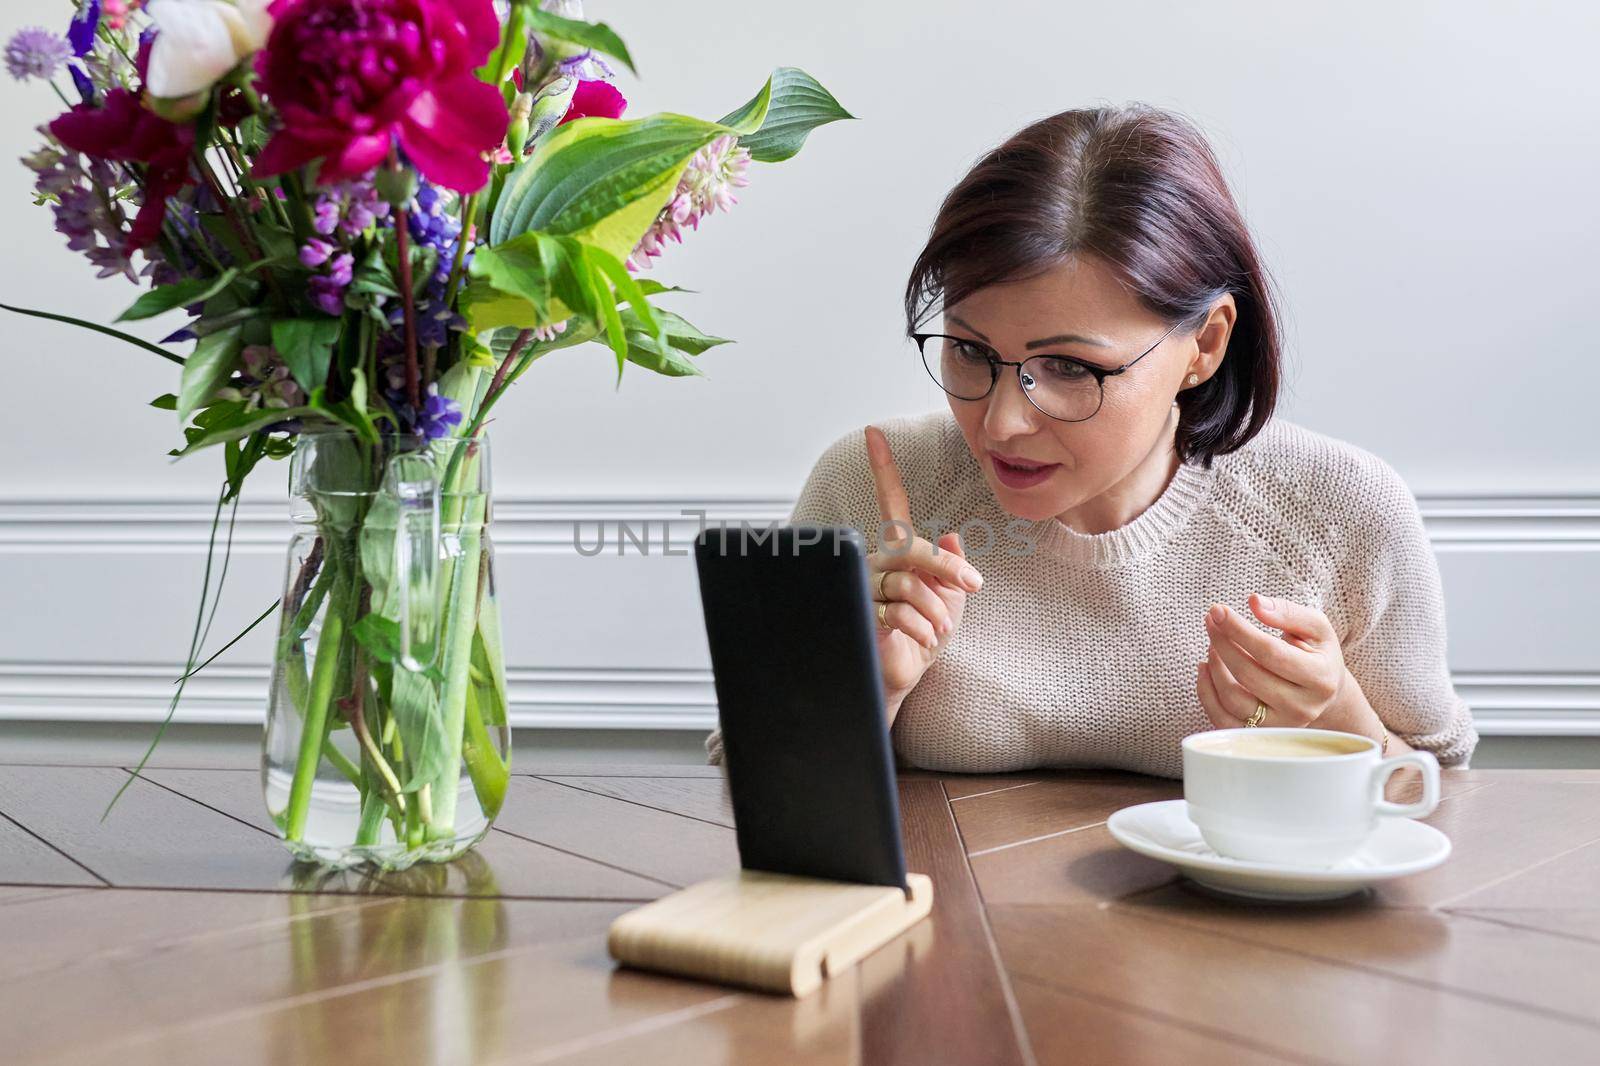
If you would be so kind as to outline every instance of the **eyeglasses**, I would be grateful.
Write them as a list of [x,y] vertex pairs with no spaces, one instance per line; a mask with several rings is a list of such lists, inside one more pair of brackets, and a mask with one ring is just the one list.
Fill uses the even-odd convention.
[[1072,422],[1087,420],[1097,413],[1103,401],[1105,378],[1121,374],[1157,347],[1181,324],[1175,322],[1159,339],[1136,358],[1112,370],[1062,355],[1036,355],[1020,362],[1001,360],[993,349],[975,340],[942,334],[910,334],[920,350],[925,368],[934,381],[948,394],[959,399],[973,401],[987,397],[993,390],[1002,366],[1015,366],[1023,392],[1034,407],[1053,419]]

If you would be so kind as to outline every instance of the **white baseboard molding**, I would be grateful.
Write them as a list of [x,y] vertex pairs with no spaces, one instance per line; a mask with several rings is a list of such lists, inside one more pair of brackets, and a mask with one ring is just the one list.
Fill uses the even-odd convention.
[[[704,514],[712,522],[764,524],[785,521],[795,501],[790,496],[747,494],[695,496],[497,496],[494,505],[494,539],[498,551],[572,553],[575,533],[588,545],[604,527],[607,553],[615,550],[621,525],[638,535],[648,534],[651,553],[659,552],[666,532],[674,552],[691,543]],[[145,496],[115,499],[0,497],[0,552],[105,550],[194,550],[209,538],[214,504],[206,499]],[[1435,550],[1484,549],[1600,550],[1600,493],[1573,492],[1557,494],[1416,494],[1419,506]],[[269,547],[280,551],[291,529],[284,500],[243,501],[237,509],[233,538],[235,550]]]
[[[697,670],[595,670],[507,668],[509,723],[515,728],[709,730],[717,718],[711,674]],[[81,721],[134,723],[159,722],[165,717],[181,667],[166,668],[142,664],[0,664],[0,721]],[[187,683],[175,720],[191,724],[262,724],[270,670],[265,666],[217,665],[207,669]]]
[[[516,631],[508,671],[511,723],[522,728],[595,730],[701,730],[715,723],[715,702],[688,552],[703,521],[760,525],[785,521],[794,501],[779,495],[736,494],[695,496],[500,496],[495,507],[494,536],[508,627]],[[14,609],[0,624],[0,721],[146,723],[164,718],[177,671],[166,660],[187,642],[214,505],[202,498],[88,498],[0,497],[0,585],[14,597]],[[1600,600],[1600,493],[1586,492],[1525,494],[1418,493],[1418,502],[1445,581],[1455,685],[1474,711],[1484,736],[1600,737],[1600,655],[1592,606]],[[239,630],[277,591],[290,524],[281,498],[242,502],[233,533],[234,565],[217,634]],[[261,722],[270,642],[263,628],[188,685],[177,720],[199,724]],[[518,649],[536,649],[545,667],[516,662]],[[635,667],[635,662],[683,663],[681,670]],[[604,535],[604,555],[580,553]],[[1539,590],[1539,610],[1528,610],[1529,590]]]
[[[517,728],[613,730],[705,730],[716,722],[716,704],[711,674],[705,670],[561,669],[510,669],[508,673],[509,721]],[[179,669],[136,664],[0,664],[0,721],[151,723],[164,719]],[[1457,674],[1452,683],[1472,708],[1480,734],[1487,736],[1600,736],[1600,674]],[[268,677],[266,666],[225,666],[218,664],[189,682],[175,720],[190,724],[261,724]]]

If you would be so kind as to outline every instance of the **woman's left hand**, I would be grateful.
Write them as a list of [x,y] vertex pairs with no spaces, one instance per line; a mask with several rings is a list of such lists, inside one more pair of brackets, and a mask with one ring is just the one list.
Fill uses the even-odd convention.
[[1214,604],[1204,619],[1210,643],[1207,660],[1198,666],[1197,689],[1204,711],[1217,729],[1239,727],[1255,712],[1258,701],[1268,709],[1259,726],[1312,726],[1341,699],[1348,675],[1337,634],[1328,618],[1316,608],[1256,595],[1251,597],[1250,608],[1264,624],[1284,631],[1281,638],[1261,631],[1225,605]]

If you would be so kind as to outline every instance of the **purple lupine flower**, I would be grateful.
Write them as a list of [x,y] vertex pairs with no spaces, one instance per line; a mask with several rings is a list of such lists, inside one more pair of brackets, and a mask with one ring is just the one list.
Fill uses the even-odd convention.
[[114,165],[94,160],[86,172],[80,155],[51,145],[22,160],[37,174],[35,189],[41,200],[53,201],[55,228],[68,238],[68,249],[84,253],[97,268],[100,277],[122,274],[137,283],[138,278],[126,251],[126,222],[114,197],[124,184]]
[[88,250],[86,254],[91,264],[97,267],[97,278],[103,278],[120,274],[137,284],[138,276],[127,253],[121,243],[114,245],[100,245]]
[[347,238],[356,238],[381,219],[388,217],[391,205],[381,197],[375,185],[372,172],[360,178],[331,184],[320,189],[314,200],[313,228],[322,236],[333,236],[336,232]]
[[312,304],[329,315],[341,315],[345,308],[345,294],[353,278],[354,257],[351,249],[367,230],[388,217],[391,206],[380,197],[370,173],[360,178],[331,184],[320,189],[313,202],[313,228],[319,236],[309,239],[298,251],[299,261],[308,268],[322,268],[309,281],[308,292]]
[[313,227],[316,232],[324,236],[330,236],[337,230],[341,215],[339,204],[330,197],[319,196],[314,207]]
[[74,55],[82,57],[88,54],[92,49],[101,14],[101,0],[83,0],[77,12],[69,25],[67,37]]
[[60,191],[55,213],[57,231],[67,237],[69,250],[81,252],[87,251],[97,246],[100,227],[98,217],[102,207],[100,199],[88,188],[74,186]]
[[344,309],[344,295],[353,278],[353,254],[343,251],[326,262],[326,272],[314,276],[310,279],[309,288],[313,304],[329,315],[341,315]]
[[[424,347],[443,347],[448,341],[450,331],[465,329],[465,319],[452,309],[447,302],[448,283],[461,237],[461,223],[448,208],[445,198],[436,186],[422,182],[407,209],[408,230],[416,246],[431,248],[437,253],[434,267],[422,296],[415,306],[418,343]],[[403,321],[403,308],[396,307],[391,312],[391,322],[398,327]],[[470,242],[463,258],[463,275],[473,259]]]
[[72,55],[72,46],[61,36],[40,27],[29,27],[17,31],[9,40],[5,49],[5,60],[8,71],[15,80],[34,78],[49,80]]
[[311,238],[299,249],[298,256],[300,263],[308,268],[314,268],[327,262],[335,250],[335,246],[327,241],[319,238]]
[[318,309],[331,316],[341,316],[344,309],[343,290],[328,283],[327,279],[316,275],[309,282],[309,294],[311,303]]
[[412,428],[413,432],[429,442],[449,435],[455,426],[462,421],[463,415],[458,403],[452,399],[439,395],[437,383],[428,385],[427,393],[422,403],[422,408]]
[[449,398],[439,395],[437,383],[429,384],[424,393],[420,413],[411,406],[407,399],[405,355],[397,340],[387,340],[379,352],[384,376],[382,384],[383,393],[398,421],[398,425],[386,418],[383,429],[388,432],[410,435],[425,441],[434,440],[446,436],[461,423],[463,416],[459,403]]
[[354,259],[351,253],[345,252],[334,257],[329,261],[327,277],[332,283],[341,287],[349,286],[353,278],[353,269]]
[[391,205],[381,197],[373,183],[350,183],[351,189],[345,214],[339,228],[348,236],[354,237],[365,231],[381,219],[388,217]]

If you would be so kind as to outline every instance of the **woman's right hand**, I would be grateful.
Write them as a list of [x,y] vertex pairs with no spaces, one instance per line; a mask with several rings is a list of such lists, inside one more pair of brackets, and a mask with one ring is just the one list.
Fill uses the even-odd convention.
[[866,444],[882,521],[882,550],[868,555],[869,582],[879,620],[878,650],[889,720],[891,724],[906,694],[915,686],[958,627],[968,594],[982,587],[982,575],[966,560],[958,535],[952,531],[939,536],[938,546],[914,534],[907,495],[885,434],[875,426],[866,427]]

